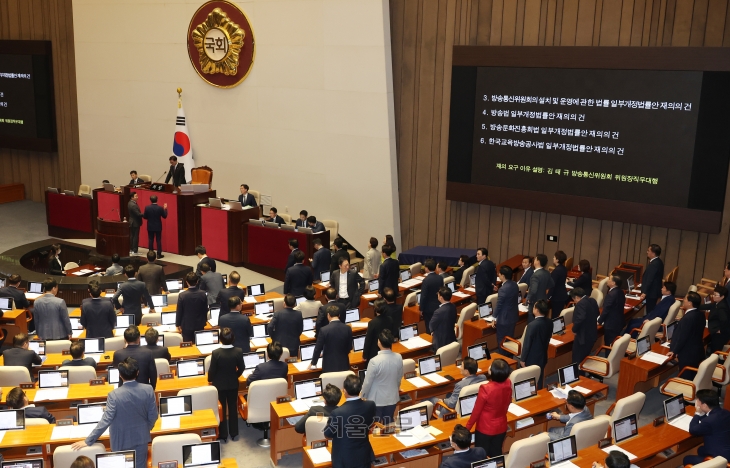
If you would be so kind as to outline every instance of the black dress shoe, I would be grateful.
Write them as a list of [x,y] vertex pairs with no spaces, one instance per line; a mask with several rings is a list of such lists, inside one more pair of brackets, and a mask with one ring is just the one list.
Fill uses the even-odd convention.
[[217,438],[217,442],[218,441],[225,444],[226,442],[227,444],[227,438],[219,438],[221,437]]
[[234,436],[232,437],[232,441],[238,441],[239,437],[237,434],[236,436]]
[[158,255],[157,258],[164,258],[164,255]]

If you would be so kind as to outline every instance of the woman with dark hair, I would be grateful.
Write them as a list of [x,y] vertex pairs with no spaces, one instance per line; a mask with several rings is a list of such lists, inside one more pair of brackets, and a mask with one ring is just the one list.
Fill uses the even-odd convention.
[[567,284],[572,287],[576,288],[580,287],[585,291],[587,295],[590,295],[592,288],[592,284],[591,267],[589,261],[585,259],[580,260],[578,265],[581,275],[573,281],[569,281]]
[[568,300],[568,296],[566,288],[567,270],[564,264],[567,259],[567,255],[563,251],[559,250],[554,255],[553,262],[555,266],[551,274],[554,284],[554,286],[550,292],[549,295],[552,306],[552,318],[558,317],[564,308]]
[[464,271],[469,268],[469,255],[461,255],[458,261],[459,269],[454,271],[453,274],[456,285],[460,284],[462,280]]
[[62,264],[60,260],[61,247],[60,244],[53,244],[50,249],[48,261],[49,274],[54,275],[63,275],[64,273]]
[[511,370],[506,361],[502,359],[495,359],[489,370],[490,380],[487,384],[480,386],[476,402],[466,426],[470,430],[476,423],[475,438],[475,446],[485,449],[487,457],[492,457],[502,455],[502,446],[507,432],[507,411],[512,400],[512,389],[509,377]]
[[396,252],[397,249],[394,243],[392,235],[386,235],[385,238],[383,245],[388,245],[392,247],[393,251],[391,255],[390,255],[392,259],[397,259]]
[[229,434],[235,442],[238,436],[238,415],[237,411],[238,379],[245,369],[242,349],[233,346],[234,336],[231,328],[225,327],[220,330],[221,348],[213,351],[207,380],[218,390],[218,398],[222,408],[222,416],[219,426],[219,440],[225,443]]
[[83,456],[79,456],[74,461],[71,466],[71,468],[95,468],[95,464],[94,463],[89,457]]

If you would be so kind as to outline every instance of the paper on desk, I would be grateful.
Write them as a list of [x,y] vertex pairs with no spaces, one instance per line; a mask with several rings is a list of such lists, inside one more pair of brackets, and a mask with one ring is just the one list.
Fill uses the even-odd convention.
[[27,299],[36,299],[38,298],[43,294],[39,293],[27,293],[26,291],[25,295]]
[[73,338],[77,338],[85,331],[83,330],[72,330],[72,336]]
[[243,374],[242,374],[244,378],[248,378],[254,371],[256,369],[248,369],[244,370]]
[[686,414],[685,414],[668,423],[672,426],[682,430],[689,433],[689,428],[692,417]]
[[649,351],[639,359],[662,365],[670,358],[668,356],[653,352]]
[[557,463],[555,464],[551,463],[550,467],[553,468],[579,468],[579,467],[570,461],[565,461],[563,462]]
[[568,392],[573,389],[568,385],[567,384],[565,389],[559,387],[553,388],[555,389],[550,390],[551,395],[556,398],[559,399],[567,399],[568,393]]
[[424,438],[420,439],[411,434],[416,428],[395,435],[395,438],[405,446],[408,447],[419,444],[435,440],[434,436],[427,432]]
[[364,322],[352,322],[348,324],[353,328],[367,328],[368,324]]
[[514,403],[510,403],[509,407],[508,408],[508,412],[511,413],[516,416],[521,416],[527,414],[529,414],[529,411],[525,409]]
[[466,288],[463,290],[475,293],[476,292],[474,287],[473,286],[471,287]]
[[435,437],[436,436],[440,435],[442,432],[442,431],[432,426],[427,426],[426,429],[429,433]]
[[399,343],[408,349],[415,349],[421,347],[427,347],[432,344],[420,337],[416,336],[409,339]]
[[329,281],[318,283],[321,285],[319,286],[325,287],[325,288],[330,286],[330,282]]
[[308,411],[310,407],[305,400],[295,400],[297,399],[290,401],[290,404],[295,411],[299,413],[303,413]]
[[528,306],[523,304],[519,304],[518,306],[518,310],[521,312],[529,312]]
[[198,345],[197,347],[201,354],[211,354],[214,350],[218,349],[223,345],[220,343],[216,344]]
[[436,373],[432,373],[424,376],[423,377],[431,381],[436,384],[439,384],[448,382],[449,380],[440,375]]
[[51,436],[51,440],[68,439],[72,438],[73,428],[76,426],[54,426]]
[[468,298],[469,296],[468,294],[458,291],[451,294],[454,296],[462,298]]
[[618,451],[623,453],[627,455],[630,460],[633,460],[637,458],[635,455],[627,451],[616,445],[612,445],[602,449],[605,453],[609,453],[612,451]]
[[666,348],[670,348],[671,342],[666,342],[662,344],[661,345],[661,346]]
[[520,429],[534,424],[535,422],[533,418],[531,417],[526,417],[528,418],[521,419],[517,421],[516,420],[515,427],[516,429]]
[[399,284],[399,286],[405,288],[409,288],[418,284],[418,282],[413,279],[410,279]]
[[41,389],[37,391],[33,399],[36,403],[38,401],[53,400],[59,400],[66,399],[68,394],[68,388],[58,388],[56,389]]
[[632,289],[631,292],[632,293],[637,294],[641,294],[641,291],[636,289]]
[[[309,369],[311,365],[311,360],[306,360],[308,361],[304,361],[293,363],[294,366],[298,371],[303,372]],[[320,369],[322,368],[322,363],[320,360],[315,368]]]
[[84,270],[80,270],[82,271],[78,271],[71,274],[73,275],[78,276],[81,276],[85,274]]
[[251,296],[247,296],[245,297],[244,298],[244,302],[249,303],[255,303],[257,302],[255,298],[256,297]]
[[563,342],[556,339],[550,338],[549,344],[555,346],[559,346],[563,344]]
[[379,294],[363,294],[365,295],[361,296],[367,300],[377,299],[378,295]]
[[180,429],[180,416],[166,416],[161,418],[161,426],[160,426],[162,430],[175,429]]
[[101,358],[102,358],[102,354],[99,354],[94,353],[90,354],[86,354],[85,357],[87,357],[91,358],[98,364]]
[[322,447],[315,449],[307,449],[307,452],[314,465],[320,464],[327,463],[331,462],[331,453],[327,449],[327,447]]
[[316,338],[315,337],[315,332],[314,330],[310,330],[308,331],[304,331],[302,334],[306,337],[312,339]]
[[625,298],[628,299],[636,300],[640,300],[640,296],[630,295],[626,295]]
[[418,388],[426,387],[430,384],[422,378],[420,377],[414,377],[412,378],[406,379],[407,381]]
[[254,338],[250,339],[252,347],[263,347],[268,345],[268,341],[264,338]]
[[572,389],[577,391],[585,395],[590,394],[591,392],[590,390],[581,386],[576,386],[572,388]]

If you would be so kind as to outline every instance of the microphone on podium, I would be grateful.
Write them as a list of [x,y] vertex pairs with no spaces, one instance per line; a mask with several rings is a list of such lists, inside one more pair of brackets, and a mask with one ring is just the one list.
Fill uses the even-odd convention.
[[159,182],[159,180],[167,173],[166,169],[158,178],[155,182],[155,183]]

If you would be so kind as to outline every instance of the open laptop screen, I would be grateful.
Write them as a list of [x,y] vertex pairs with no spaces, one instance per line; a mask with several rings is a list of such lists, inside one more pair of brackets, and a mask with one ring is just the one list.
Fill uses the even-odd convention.
[[113,366],[108,366],[107,369],[107,382],[110,384],[118,384],[120,381],[118,368],[117,368]]
[[265,338],[269,336],[268,331],[267,324],[258,324],[252,326],[253,332],[253,337],[256,338]]
[[160,415],[163,416],[187,415],[192,414],[192,395],[183,395],[185,396],[164,397],[160,397]]
[[369,292],[373,292],[378,291],[379,287],[379,281],[376,279],[372,280],[371,279],[368,283],[368,288]]
[[32,340],[30,341],[29,342],[29,349],[36,352],[39,355],[45,355],[45,349],[46,341],[44,340]]
[[173,293],[181,291],[183,288],[183,284],[181,279],[176,279],[178,280],[166,280],[166,284],[168,291]]
[[300,356],[300,360],[303,361],[308,361],[312,359],[314,350],[316,344],[312,344],[308,345],[301,345],[299,350]]
[[471,463],[471,468],[505,468],[505,456],[502,455],[484,460],[479,461]]
[[441,371],[441,364],[439,355],[430,356],[418,359],[419,365],[419,375],[423,376],[432,373]]
[[21,430],[25,429],[25,411],[22,409],[12,410],[6,410],[0,411],[0,430],[4,431],[7,430]]
[[162,312],[161,315],[161,324],[164,325],[175,325],[176,321],[176,317],[177,313],[175,312]]
[[0,310],[12,310],[13,306],[13,302],[12,298],[7,297],[4,297],[0,298]]
[[411,278],[411,274],[410,270],[404,270],[400,272],[400,282],[403,282],[408,280]]
[[219,344],[219,330],[202,330],[195,332],[195,345],[198,346],[202,345]]
[[315,329],[316,321],[316,317],[311,317],[307,318],[303,318],[303,331],[310,331]]
[[548,443],[548,452],[551,466],[576,458],[577,458],[577,451],[576,436],[572,434],[571,436]]
[[28,285],[28,292],[31,293],[41,294],[42,292],[42,283],[34,282],[29,282]]
[[298,305],[306,301],[307,300],[306,297],[302,296],[297,296],[295,299],[296,305]]
[[459,398],[459,417],[464,417],[470,415],[473,411],[476,401],[478,395],[476,394],[465,396]]
[[668,422],[670,422],[674,419],[683,415],[686,413],[684,398],[683,393],[675,396],[664,401],[665,416]]
[[204,359],[194,359],[192,360],[181,360],[177,362],[177,374],[178,378],[189,377],[196,376],[205,375]]
[[92,404],[79,404],[77,407],[77,418],[78,424],[97,424],[101,419],[106,407],[106,403],[94,403]]
[[398,416],[398,420],[401,431],[405,431],[418,426],[428,426],[428,422],[427,407],[424,405],[418,407],[399,411]]
[[356,352],[362,351],[364,348],[365,338],[367,338],[363,335],[364,336],[358,336],[353,338],[353,351]]
[[217,467],[220,463],[221,458],[220,453],[220,442],[215,442],[203,443],[199,444],[187,445],[182,445],[183,463],[183,467],[215,466]]
[[638,339],[636,343],[636,347],[638,356],[642,356],[647,353],[651,349],[651,345],[649,340],[650,336],[645,336],[643,337]]
[[296,399],[300,399],[315,398],[321,396],[322,392],[322,382],[320,378],[295,382],[295,393]]
[[570,365],[559,369],[558,370],[559,382],[560,386],[564,386],[570,384],[579,380],[579,372],[577,362]]
[[477,361],[485,359],[491,359],[491,355],[489,351],[486,343],[482,343],[480,344],[476,344],[468,347],[468,356],[476,360]]
[[359,321],[360,319],[359,309],[355,308],[356,309],[350,309],[346,311],[345,318],[345,323],[350,323]]
[[400,327],[399,334],[399,341],[405,341],[409,339],[418,335],[417,330],[417,324],[410,324],[412,325],[407,325]]
[[249,369],[253,369],[259,365],[265,362],[265,351],[256,351],[258,352],[246,353],[243,354],[244,368],[248,370]]
[[154,308],[165,307],[169,306],[168,305],[168,300],[167,295],[160,294],[158,295],[151,295],[151,297]]
[[558,317],[554,319],[553,320],[553,334],[561,333],[561,332],[565,331],[565,326],[564,317]]
[[107,452],[96,455],[96,468],[135,468],[135,453],[134,449],[129,451]]
[[518,382],[514,384],[515,400],[520,401],[537,395],[536,384],[534,377],[529,379]]
[[492,306],[490,302],[486,302],[486,303],[481,304],[478,306],[479,314],[480,318],[484,319],[488,317],[492,316]]
[[68,387],[68,371],[66,370],[61,371],[53,370],[40,370],[38,373],[39,388],[53,388]]
[[44,468],[43,459],[25,459],[23,460],[7,460],[2,462],[2,468]]
[[671,341],[674,332],[679,321],[675,320],[666,327],[666,341]]
[[247,294],[251,296],[260,296],[265,294],[264,284],[262,283],[258,284],[247,286]]
[[615,443],[617,444],[638,434],[637,418],[636,413],[614,421],[614,428],[613,432]]
[[105,352],[105,338],[88,338],[82,340],[84,344],[84,352],[88,354],[96,354]]
[[120,329],[127,329],[130,325],[134,325],[134,315],[130,314],[126,314],[124,315],[116,315],[116,321],[115,328]]
[[274,313],[274,301],[264,301],[266,302],[261,302],[254,304],[254,311],[255,315],[266,315]]

